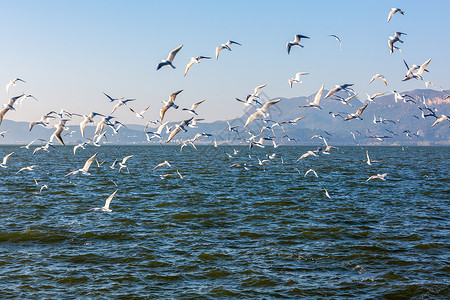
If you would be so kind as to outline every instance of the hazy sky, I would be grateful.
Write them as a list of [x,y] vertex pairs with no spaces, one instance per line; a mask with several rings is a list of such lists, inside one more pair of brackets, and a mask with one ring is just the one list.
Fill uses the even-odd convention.
[[[170,93],[183,89],[176,102],[182,107],[188,107],[196,101],[207,99],[198,109],[199,115],[209,121],[229,119],[241,115],[244,106],[233,99],[250,94],[257,85],[266,84],[265,93],[271,97],[289,97],[306,96],[316,92],[324,82],[326,90],[332,88],[335,84],[354,83],[356,91],[361,94],[397,90],[402,91],[426,87],[422,81],[400,82],[406,70],[402,58],[410,64],[420,64],[432,57],[425,79],[430,80],[445,88],[449,88],[450,38],[447,19],[450,11],[450,1],[185,1],[4,1],[0,23],[2,46],[0,50],[0,83],[6,84],[16,76],[28,82],[10,88],[10,97],[24,92],[34,95],[40,101],[29,100],[15,111],[8,112],[4,119],[35,121],[49,111],[64,108],[77,113],[87,114],[92,111],[109,114],[113,106],[102,93],[106,92],[114,97],[137,98],[130,106],[139,111],[150,104],[145,120],[156,119],[160,108]],[[233,52],[222,51],[219,59],[205,60],[191,68],[187,76],[182,76],[190,57],[201,55],[215,57],[215,47],[231,39],[243,45],[232,45]],[[386,40],[396,31],[408,33],[402,39],[405,44],[398,44],[404,52],[390,55]],[[174,59],[175,71],[168,66],[156,72],[156,65],[180,44],[185,45]],[[304,48],[293,48],[289,56],[286,51],[286,42],[293,40],[295,33],[312,37],[303,42]],[[122,106],[114,115],[127,123],[146,124]],[[288,79],[301,71],[310,73],[302,82],[289,89]],[[189,116],[184,112],[169,110],[167,120],[179,120]],[[376,73],[381,73],[387,78],[389,86],[385,87],[380,80],[368,85],[369,80]],[[390,22],[385,23],[391,7],[398,7],[405,11],[405,15],[396,14]],[[342,41],[342,52],[338,43],[330,34],[338,35]],[[0,93],[2,103],[7,103],[8,97],[5,91]]]

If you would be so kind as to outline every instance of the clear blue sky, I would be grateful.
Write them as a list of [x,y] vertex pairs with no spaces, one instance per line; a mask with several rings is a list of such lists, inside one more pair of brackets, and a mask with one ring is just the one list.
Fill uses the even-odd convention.
[[[403,57],[410,64],[421,64],[429,58],[433,58],[425,78],[445,88],[449,88],[450,57],[448,53],[450,42],[447,20],[450,9],[450,1],[186,1],[21,1],[3,2],[0,23],[2,46],[0,50],[0,83],[6,84],[17,76],[28,82],[11,88],[10,96],[23,92],[33,94],[40,102],[30,100],[14,112],[9,112],[5,118],[16,120],[36,120],[49,111],[65,108],[74,112],[86,114],[93,111],[109,114],[112,107],[102,92],[118,97],[137,98],[131,106],[138,111],[150,104],[145,120],[156,119],[163,101],[175,90],[185,89],[176,102],[182,107],[188,107],[197,100],[206,99],[197,112],[208,121],[232,118],[241,115],[244,106],[233,99],[251,93],[256,85],[266,84],[265,93],[271,97],[287,97],[306,96],[316,92],[324,82],[327,90],[336,84],[353,83],[360,94],[382,92],[394,89],[401,91],[426,87],[422,81],[400,82],[405,72]],[[185,67],[191,56],[214,56],[216,47],[230,39],[242,43],[242,47],[234,44],[232,52],[222,52],[218,61],[214,59],[193,66],[186,77],[183,76]],[[397,52],[390,56],[386,39],[396,31],[407,32],[402,45],[403,55]],[[166,67],[156,72],[156,64],[180,43],[184,46],[174,60],[175,70]],[[289,56],[286,51],[286,42],[293,39],[295,33],[312,37],[303,42],[305,49],[293,48]],[[136,118],[126,109],[120,108],[116,114],[118,119],[130,123],[146,123]],[[289,88],[287,80],[299,71],[311,73],[299,85]],[[381,73],[387,78],[389,86],[385,87],[380,80],[368,85],[369,80],[376,73]],[[388,13],[393,6],[405,10],[405,15],[395,14],[390,23],[386,23]],[[168,111],[168,120],[179,120],[187,116],[185,112]],[[342,41],[342,53],[337,42],[329,34],[338,35]],[[6,104],[8,96],[0,90],[1,101]]]

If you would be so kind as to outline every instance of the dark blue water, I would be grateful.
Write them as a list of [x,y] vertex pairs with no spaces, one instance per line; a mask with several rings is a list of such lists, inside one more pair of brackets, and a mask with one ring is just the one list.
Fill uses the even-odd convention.
[[[0,298],[122,298],[210,298],[391,298],[447,298],[450,293],[450,176],[450,147],[367,147],[349,147],[296,162],[298,156],[315,147],[284,147],[249,150],[245,147],[198,147],[198,151],[186,146],[180,154],[179,147],[91,147],[73,154],[72,147],[59,147],[47,153],[5,146],[0,148],[0,156],[15,152],[7,163],[8,167],[0,170]],[[86,160],[97,151],[100,168],[94,162],[90,169],[91,176],[77,175],[64,177],[68,172],[81,168]],[[134,154],[127,162],[130,173],[109,168],[112,161]],[[119,189],[110,206],[113,212],[91,211],[87,209],[101,206],[115,189]],[[228,168],[235,163],[256,165],[259,169]],[[367,177],[388,172],[386,181],[376,179],[366,183]],[[381,161],[370,166],[364,162],[367,148],[372,160]],[[172,162],[172,167],[164,166],[152,172],[153,167],[165,160]],[[16,172],[21,168],[33,164],[38,165],[34,171]],[[303,175],[312,167],[320,178]],[[270,160],[260,167],[257,158]],[[39,194],[40,186],[49,186]],[[331,199],[327,198],[324,189],[329,192]],[[275,153],[275,159],[265,157]],[[233,148],[240,153],[233,156]]]

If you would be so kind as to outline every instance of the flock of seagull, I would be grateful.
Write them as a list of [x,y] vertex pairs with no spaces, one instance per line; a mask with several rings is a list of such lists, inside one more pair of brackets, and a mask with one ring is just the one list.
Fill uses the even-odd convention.
[[[63,109],[58,112],[52,111],[42,116],[39,120],[30,122],[29,131],[38,126],[56,128],[48,140],[39,138],[22,147],[27,150],[36,142],[45,144],[34,148],[33,154],[42,151],[49,152],[56,139],[61,145],[65,145],[64,136],[74,134],[75,130],[69,132],[68,122],[72,122],[76,117],[80,118],[79,129],[84,141],[74,146],[72,154],[76,155],[77,149],[83,149],[90,144],[97,147],[101,146],[102,139],[106,138],[107,128],[111,129],[115,134],[126,125],[116,119],[113,115],[117,110],[126,108],[139,119],[144,119],[149,106],[139,111],[129,107],[136,99],[115,98],[103,93],[113,107],[108,115],[95,112],[87,114],[77,114]],[[275,136],[263,136],[264,131],[268,130],[274,134],[274,127],[294,126],[307,116],[300,116],[292,120],[279,122],[269,119],[269,109],[282,100],[276,99],[263,102],[260,95],[266,83],[256,87],[252,93],[247,95],[244,99],[235,99],[253,111],[247,118],[240,131],[241,124],[232,126],[227,120],[228,127],[225,129],[231,134],[249,133],[249,137],[245,140],[251,149],[255,147],[265,148],[264,142],[270,141],[274,148],[278,147],[275,140]],[[169,126],[170,121],[164,121],[168,111],[180,108],[175,102],[183,90],[179,90],[169,95],[160,109],[159,119],[146,121],[145,132],[148,141],[165,139],[166,144],[172,141],[181,131],[186,132],[190,128],[197,128],[197,123],[204,119],[198,118],[197,108],[206,100],[197,101],[189,108],[181,108],[191,116],[177,124]],[[313,100],[307,104],[299,107],[309,109],[322,109],[320,103],[323,98],[338,101],[344,105],[352,106],[349,101],[354,98],[360,99],[350,83],[336,85],[322,97],[325,90],[324,83],[315,95]],[[376,93],[372,95],[366,94],[367,98],[357,110],[344,116],[330,112],[335,117],[339,116],[345,121],[359,119],[368,106],[385,93]],[[16,110],[15,105],[21,106],[26,99],[38,100],[31,95],[22,93],[9,99],[8,103],[3,104],[0,114],[0,126],[7,112]],[[404,61],[407,70],[403,81],[414,79],[424,81],[423,76],[431,62],[431,58],[420,65],[414,65],[410,66]],[[328,144],[327,138],[316,134],[311,139],[319,138],[325,144],[316,150],[310,150],[300,156],[297,161],[301,161],[310,157],[317,157],[323,154],[329,155],[332,149],[339,149]],[[423,106],[418,106],[424,118],[429,117],[436,118],[431,127],[450,119],[446,114],[438,115],[436,109],[427,106],[424,100]],[[156,67],[157,71],[168,66],[175,70],[174,61],[178,52],[183,48],[182,44],[169,53],[168,57],[160,62]],[[293,41],[288,41],[286,45],[287,55],[293,55],[294,47],[303,48],[302,41],[311,39],[307,35],[296,34]],[[263,160],[257,158],[258,166],[251,163],[234,163],[228,167],[232,168],[242,168],[246,170],[254,170],[275,158],[275,154]],[[78,174],[90,175],[89,168],[96,161],[98,165],[97,152],[87,160],[82,168],[69,172],[66,177]],[[402,52],[397,43],[402,43],[401,36],[407,34],[400,32],[396,32],[388,38],[388,47],[391,54],[396,50]],[[202,139],[214,138],[213,134],[203,132],[197,134],[194,138],[180,142],[181,150],[188,145],[196,149],[195,142]],[[216,48],[215,56],[217,61],[222,50],[232,51],[231,46],[243,46],[238,42],[230,40]],[[126,164],[134,155],[128,155],[121,160],[117,159],[109,167],[114,170],[117,164],[119,172],[123,169],[130,173]],[[213,59],[208,56],[197,56],[191,58],[185,67],[184,77],[188,74],[190,68],[204,60]],[[310,74],[306,72],[297,72],[294,78],[288,78],[289,87],[302,83],[301,78]],[[103,207],[90,209],[110,212],[110,202],[120,189],[116,189],[107,199]],[[414,102],[413,97],[393,91],[395,101]],[[17,85],[27,83],[23,79],[15,78],[6,85],[6,92],[9,96],[11,88]],[[92,123],[96,125],[93,137],[86,137],[85,127]],[[387,23],[391,20],[395,14],[405,14],[400,8],[392,8],[388,16]],[[369,84],[379,79],[387,86],[388,82],[382,74],[376,74],[371,78]],[[250,125],[256,120],[260,120],[264,125],[256,131],[249,130]],[[177,176],[182,179],[184,178],[177,168],[175,173],[170,174],[154,175],[163,179],[170,176]],[[15,152],[11,152],[4,157],[0,167],[7,168],[7,164]],[[386,180],[387,173],[370,176],[366,182],[376,179]],[[27,171],[33,171],[39,165],[31,165],[19,169],[16,174]],[[153,168],[152,172],[164,166],[172,167],[171,162],[166,160]],[[374,163],[379,162],[370,159],[368,150],[366,150],[366,163],[370,166]],[[374,115],[374,123],[396,122],[391,120],[381,119],[377,120]],[[316,170],[310,169],[304,174],[304,178],[311,173],[318,178]],[[239,150],[234,150],[233,154],[225,153],[230,159],[235,157]],[[336,35],[330,34],[338,41],[342,51],[342,40]],[[39,193],[48,188],[48,185],[42,185]],[[331,199],[329,192],[322,186],[326,196]],[[390,136],[372,136],[380,140]],[[426,80],[427,87],[435,84]],[[4,136],[8,131],[2,131],[0,135]],[[216,139],[213,146],[218,147]],[[293,139],[286,135],[282,138]],[[164,133],[169,135],[164,139]],[[54,121],[52,126],[49,121]]]

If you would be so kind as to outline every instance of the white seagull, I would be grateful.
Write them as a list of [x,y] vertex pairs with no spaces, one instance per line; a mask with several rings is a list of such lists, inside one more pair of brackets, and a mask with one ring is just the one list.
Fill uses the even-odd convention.
[[289,78],[288,83],[289,81],[289,86],[292,88],[294,82],[297,83],[302,83],[302,81],[300,81],[300,77],[303,75],[307,75],[310,73],[306,72],[298,72],[297,74],[296,72],[295,78]]
[[89,168],[92,163],[96,157],[98,153],[99,152],[97,152],[86,161],[84,166],[83,167],[83,168],[76,170],[71,172],[66,175],[65,176],[65,177],[76,174],[81,173],[85,175],[90,175],[90,173],[88,173]]
[[399,13],[403,15],[404,15],[404,12],[399,8],[391,8],[391,12],[390,10],[387,21],[388,23],[394,15],[395,13]]
[[319,109],[321,109],[323,108],[319,106],[319,103],[321,99],[323,91],[324,91],[324,83],[316,94],[313,102],[311,102],[307,105],[303,106],[300,107],[311,107]]
[[9,158],[10,157],[15,153],[13,152],[9,154],[4,157],[2,163],[1,162],[0,167],[5,168],[7,168],[7,165],[6,165]]
[[95,208],[89,209],[89,211],[96,210],[100,210],[108,212],[110,212],[113,210],[109,209],[110,203],[113,198],[117,192],[119,190],[117,189],[106,199],[105,204],[103,207],[99,208]]
[[200,63],[200,60],[203,59],[211,59],[211,57],[202,56],[199,56],[195,57],[191,57],[191,59],[187,65],[186,67],[184,76],[186,76],[188,71],[194,64],[195,63]]
[[233,41],[229,40],[224,44],[222,44],[216,48],[216,60],[218,59],[220,51],[224,49],[226,49],[230,51],[232,51],[230,47],[232,44],[241,45],[240,43]]
[[430,58],[425,62],[418,68],[416,72],[413,72],[403,78],[402,81],[407,81],[407,80],[415,78],[415,79],[419,79],[419,78],[423,80],[422,75],[423,72],[426,71],[427,71],[426,68],[430,62],[431,62],[432,58]]
[[306,39],[310,39],[308,38],[310,37],[298,34],[296,35],[295,36],[293,41],[291,41],[287,42],[286,46],[288,54],[290,54],[291,48],[291,47],[296,46],[301,47],[303,48],[304,46],[300,44],[302,38]]
[[380,179],[384,181],[386,180],[385,177],[389,174],[385,173],[384,174],[380,174],[374,175],[368,178],[366,181],[367,182],[373,179]]
[[270,106],[271,106],[279,102],[282,99],[275,99],[277,100],[272,100],[265,103],[261,108],[257,108],[257,111],[249,116],[244,126],[245,127],[246,127],[254,120],[258,117],[262,115],[262,116],[267,117],[268,115],[266,112]]
[[166,60],[162,60],[157,66],[157,69],[155,70],[158,70],[163,67],[167,65],[171,66],[174,70],[175,68],[175,66],[171,63],[173,63],[173,59],[174,59],[176,55],[180,50],[183,46],[184,45],[181,45],[179,46],[170,52]]
[[194,115],[198,115],[196,111],[197,107],[206,100],[202,100],[200,101],[199,101],[193,104],[190,109],[186,108],[182,108],[182,110],[186,111]]
[[124,157],[122,161],[120,162],[119,163],[120,168],[119,168],[118,172],[120,172],[122,168],[126,168],[129,174],[129,170],[127,166],[126,164],[125,166],[126,161],[130,158],[134,156],[135,155],[130,155],[125,157]]
[[161,108],[160,113],[160,122],[162,122],[164,118],[166,112],[169,108],[173,107],[178,110],[178,106],[174,104],[176,98],[178,94],[182,92],[184,90],[180,90],[174,93],[173,93],[169,96],[169,100],[163,102],[165,105]]
[[376,78],[380,78],[384,83],[387,87],[387,82],[384,76],[382,75],[377,73],[377,74],[374,75],[371,79],[369,83],[372,83]]
[[15,86],[17,82],[21,82],[25,83],[27,82],[19,78],[16,78],[12,80],[6,85],[6,90],[7,94],[9,93],[9,89],[11,86]]

